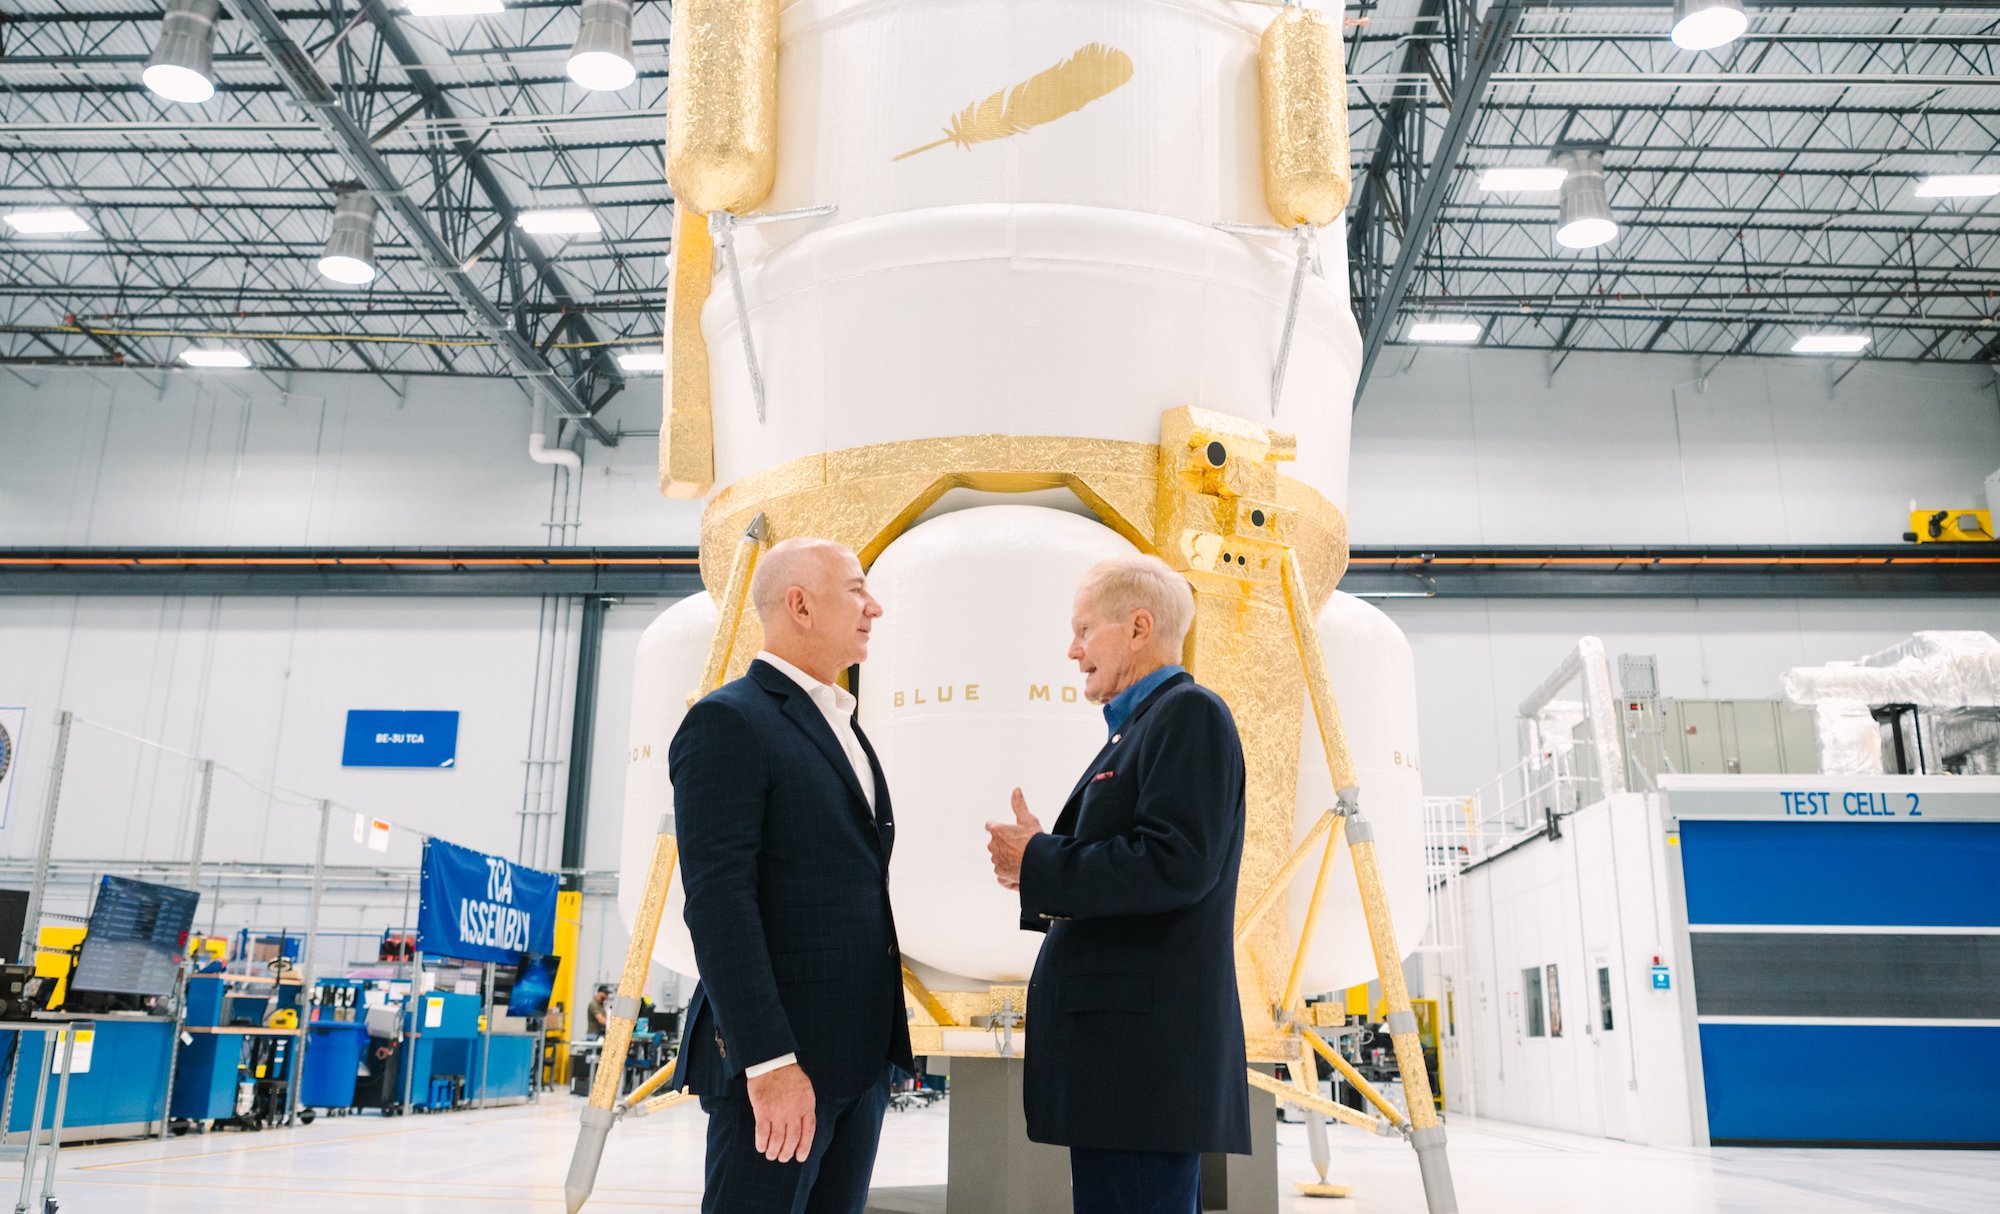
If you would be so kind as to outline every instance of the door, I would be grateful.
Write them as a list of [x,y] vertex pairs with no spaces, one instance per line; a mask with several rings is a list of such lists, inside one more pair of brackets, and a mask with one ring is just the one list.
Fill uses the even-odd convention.
[[1616,996],[1620,987],[1614,963],[1607,955],[1599,953],[1592,957],[1589,1002],[1593,1012],[1592,1027],[1600,1088],[1604,1135],[1608,1138],[1624,1141],[1631,1139],[1630,1115],[1632,1074],[1629,1029],[1626,1020],[1627,1005]]

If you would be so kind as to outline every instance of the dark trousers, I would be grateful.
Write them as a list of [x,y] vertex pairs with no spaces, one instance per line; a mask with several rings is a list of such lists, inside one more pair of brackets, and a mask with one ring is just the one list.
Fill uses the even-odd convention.
[[702,1214],[860,1214],[864,1212],[888,1094],[887,1070],[881,1081],[858,1096],[839,1099],[821,1098],[817,1101],[815,1134],[807,1160],[776,1164],[755,1149],[755,1114],[749,1098],[702,1099],[708,1120],[705,1182],[701,1206]]
[[1200,1157],[1197,1153],[1109,1150],[1071,1147],[1073,1214],[1200,1214]]

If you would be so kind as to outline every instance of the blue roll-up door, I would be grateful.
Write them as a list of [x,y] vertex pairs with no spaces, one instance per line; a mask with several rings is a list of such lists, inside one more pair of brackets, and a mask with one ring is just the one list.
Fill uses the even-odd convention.
[[1716,1143],[2000,1144],[2000,821],[1918,821],[1903,817],[1886,821],[1680,820],[1680,846],[1710,1137]]

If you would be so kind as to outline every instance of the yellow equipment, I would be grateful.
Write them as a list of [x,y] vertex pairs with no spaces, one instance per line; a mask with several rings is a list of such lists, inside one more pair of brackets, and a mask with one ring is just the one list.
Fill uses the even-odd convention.
[[1909,515],[1910,530],[1904,533],[1904,540],[1917,543],[1992,543],[1996,539],[1991,510],[1966,509],[1962,510],[1913,510]]

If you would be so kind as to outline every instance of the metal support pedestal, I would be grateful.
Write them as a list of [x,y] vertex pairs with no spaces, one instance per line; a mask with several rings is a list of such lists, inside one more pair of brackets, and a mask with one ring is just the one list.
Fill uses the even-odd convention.
[[[869,1214],[1049,1214],[1071,1208],[1068,1150],[1033,1142],[1027,1138],[1022,1099],[1023,1059],[951,1058],[947,1185],[873,1190],[866,1208]],[[1203,1156],[1200,1188],[1204,1214],[1269,1214],[1278,1208],[1275,1103],[1254,1093],[1251,1106],[1253,1156]]]
[[[1277,1107],[1274,1101],[1253,1090],[1250,1095],[1250,1123],[1253,1154],[1247,1156],[1227,1155],[1203,1155],[1201,1173],[1201,1208],[1204,1214],[1268,1214],[1279,1209],[1279,1184],[1276,1151]],[[1268,1064],[1252,1067],[1268,1074],[1276,1069]]]

